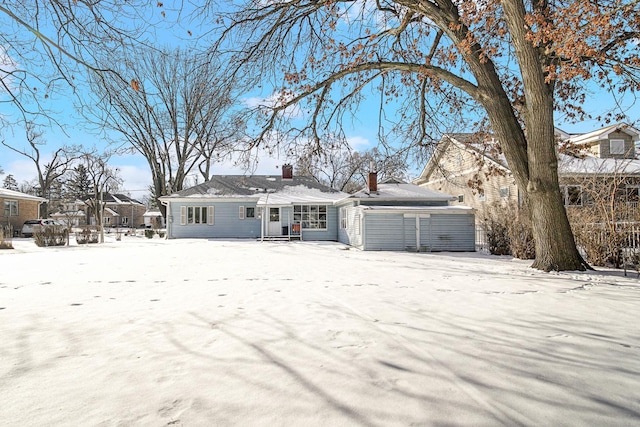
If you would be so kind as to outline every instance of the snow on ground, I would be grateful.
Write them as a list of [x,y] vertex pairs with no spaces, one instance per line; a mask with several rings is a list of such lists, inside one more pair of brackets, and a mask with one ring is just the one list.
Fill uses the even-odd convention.
[[640,281],[615,271],[549,274],[528,269],[529,262],[472,253],[418,254],[348,250],[338,243],[279,243],[209,240],[168,240],[124,237],[122,241],[81,247],[37,248],[30,239],[14,239],[15,250],[0,251],[0,420],[8,426],[174,426],[269,426],[519,426],[619,426],[640,424]]

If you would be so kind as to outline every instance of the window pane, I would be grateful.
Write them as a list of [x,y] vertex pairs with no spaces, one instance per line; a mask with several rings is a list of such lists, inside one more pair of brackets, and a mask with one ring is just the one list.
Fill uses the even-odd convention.
[[255,208],[253,207],[246,207],[245,210],[246,218],[255,218]]
[[193,224],[194,222],[194,208],[192,207],[188,207],[187,210],[187,223],[189,224]]

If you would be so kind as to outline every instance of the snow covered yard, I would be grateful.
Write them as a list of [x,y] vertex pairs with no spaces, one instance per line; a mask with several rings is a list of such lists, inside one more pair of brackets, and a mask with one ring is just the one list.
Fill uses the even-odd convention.
[[81,247],[37,248],[30,239],[14,239],[15,250],[0,251],[0,419],[5,426],[238,425],[376,426],[521,425],[619,426],[640,424],[640,282],[617,271],[547,274],[528,269],[529,262],[469,253],[419,254],[347,250],[338,243],[263,243],[250,241],[165,240],[124,237],[122,241]]

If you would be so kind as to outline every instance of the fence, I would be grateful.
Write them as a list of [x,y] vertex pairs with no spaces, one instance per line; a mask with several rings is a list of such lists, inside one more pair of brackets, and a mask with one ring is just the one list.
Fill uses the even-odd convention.
[[484,227],[480,225],[476,225],[475,232],[475,245],[476,251],[488,253],[489,251],[487,240],[487,235]]

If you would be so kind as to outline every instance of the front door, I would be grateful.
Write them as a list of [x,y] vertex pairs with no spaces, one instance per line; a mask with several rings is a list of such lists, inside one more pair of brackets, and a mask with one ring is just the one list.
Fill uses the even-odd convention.
[[282,233],[280,218],[280,207],[269,207],[268,228],[268,236],[280,236]]

